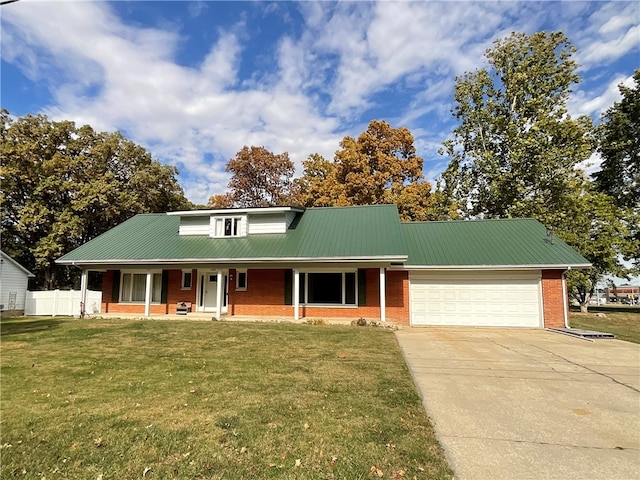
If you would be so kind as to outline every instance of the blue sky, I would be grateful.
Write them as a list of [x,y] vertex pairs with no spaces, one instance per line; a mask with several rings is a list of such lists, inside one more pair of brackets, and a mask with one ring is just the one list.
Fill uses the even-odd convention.
[[[482,55],[495,39],[507,36],[512,31],[562,30],[576,47],[582,81],[575,89],[568,105],[571,115],[588,114],[595,119],[618,98],[618,83],[632,84],[633,69],[640,67],[640,5],[636,2],[459,2],[199,2],[90,2],[42,2],[23,0],[1,7],[1,104],[15,116],[43,113],[55,120],[67,119],[105,131],[119,130],[132,140],[148,148],[156,159],[179,167],[180,182],[190,200],[203,204],[211,194],[224,192],[228,179],[224,164],[245,145],[263,145],[278,154],[286,150],[297,165],[316,151],[330,159],[345,135],[358,136],[372,119],[387,120],[393,127],[406,126],[413,132],[418,153],[425,158],[424,175],[433,182],[448,162],[436,152],[455,124],[451,114],[455,76],[484,66]],[[589,169],[598,168],[595,156]]]

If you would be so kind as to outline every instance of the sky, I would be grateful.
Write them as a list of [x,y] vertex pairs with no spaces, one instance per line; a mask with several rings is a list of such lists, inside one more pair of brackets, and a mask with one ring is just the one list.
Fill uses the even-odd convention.
[[[224,165],[244,146],[263,146],[277,154],[287,151],[301,173],[301,162],[314,152],[331,159],[345,135],[358,136],[374,118],[412,131],[418,154],[424,158],[424,176],[433,183],[449,161],[437,151],[457,123],[451,114],[455,76],[486,66],[482,56],[495,40],[517,32],[563,31],[575,46],[581,84],[576,85],[568,103],[571,115],[587,114],[596,119],[619,98],[618,84],[632,85],[632,71],[640,66],[640,2],[422,1],[342,2],[320,1],[287,2],[139,1],[135,2],[43,1],[23,0],[0,7],[1,49],[1,105],[14,116],[45,114],[52,120],[72,120],[104,132],[119,130],[128,138],[148,149],[159,162],[178,166],[180,183],[191,201],[205,205],[210,195],[225,192],[229,178]],[[598,159],[594,156],[588,170],[597,169]]]

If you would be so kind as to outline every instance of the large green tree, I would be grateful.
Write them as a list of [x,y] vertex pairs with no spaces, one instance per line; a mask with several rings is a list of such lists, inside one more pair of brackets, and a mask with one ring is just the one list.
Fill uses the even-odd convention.
[[595,173],[596,184],[601,191],[610,195],[618,207],[626,210],[625,217],[636,246],[631,252],[627,259],[636,271],[640,271],[640,68],[634,72],[634,87],[619,86],[622,99],[609,108],[603,116],[602,123],[597,127],[598,150],[602,158],[601,170]]
[[453,199],[461,213],[468,217],[532,217],[555,229],[558,235],[579,251],[594,264],[594,270],[585,274],[572,273],[570,280],[573,295],[585,306],[601,274],[624,275],[628,273],[619,260],[632,249],[628,224],[621,219],[620,210],[615,208],[610,197],[597,191],[579,167],[580,163],[588,159],[595,149],[591,119],[587,117],[572,118],[567,112],[566,103],[572,87],[579,79],[576,73],[577,64],[572,58],[575,49],[561,32],[539,32],[532,35],[516,33],[495,42],[485,55],[488,66],[457,78],[453,114],[459,123],[450,139],[444,142],[443,153],[452,158],[443,175],[445,190]]
[[416,154],[413,136],[409,130],[403,127],[393,128],[387,122],[374,120],[358,138],[347,136],[342,140],[332,163],[316,153],[303,163],[304,169],[303,175],[296,183],[301,193],[303,203],[308,206],[338,206],[384,204],[397,204],[402,220],[430,220],[449,217],[451,213],[442,201],[444,197],[441,192],[431,192],[431,185],[424,178],[422,170],[424,160]]
[[0,142],[2,191],[0,195],[2,206],[0,221],[2,232],[2,249],[36,273],[38,286],[49,288],[72,285],[74,273],[54,263],[55,259],[138,213],[167,211],[191,207],[176,179],[177,171],[175,167],[160,164],[142,147],[126,139],[119,133],[96,132],[88,125],[78,127],[71,121],[52,121],[43,115],[21,117],[14,120],[4,109],[1,113]]
[[613,197],[619,206],[640,209],[640,69],[636,69],[634,76],[634,87],[619,86],[622,99],[607,110],[603,116],[602,122],[597,129],[599,143],[598,150],[602,158],[601,170],[594,175],[600,189]]

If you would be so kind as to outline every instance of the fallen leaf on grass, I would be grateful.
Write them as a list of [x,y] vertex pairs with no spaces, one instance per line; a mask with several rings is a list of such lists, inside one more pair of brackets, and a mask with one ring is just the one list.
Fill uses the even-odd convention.
[[296,459],[295,462],[295,467],[300,467],[301,465],[301,459]]
[[143,477],[144,477],[150,472],[151,472],[152,469],[148,467],[146,467],[143,472]]
[[374,466],[372,466],[370,470],[370,472],[380,478],[384,475],[383,471]]

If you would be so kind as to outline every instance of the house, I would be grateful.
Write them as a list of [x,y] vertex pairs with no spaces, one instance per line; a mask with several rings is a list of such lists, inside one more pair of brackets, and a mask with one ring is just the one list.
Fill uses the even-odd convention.
[[640,300],[640,286],[628,284],[623,284],[610,288],[605,288],[605,297],[608,302],[615,302],[633,304],[638,304]]
[[0,252],[0,311],[5,312],[10,312],[13,314],[21,314],[24,312],[27,288],[28,288],[28,279],[35,276],[4,252]]
[[565,271],[590,267],[589,262],[557,238],[549,237],[544,226],[532,219],[401,223],[395,205],[313,208],[280,207],[201,210],[137,215],[59,259],[58,263],[82,268],[82,289],[86,288],[87,271],[103,271],[103,312],[148,315],[175,314],[179,307],[191,306],[191,311],[231,316],[273,317],[296,320],[304,318],[366,318],[408,325],[462,325],[542,327],[564,327],[567,317]]

